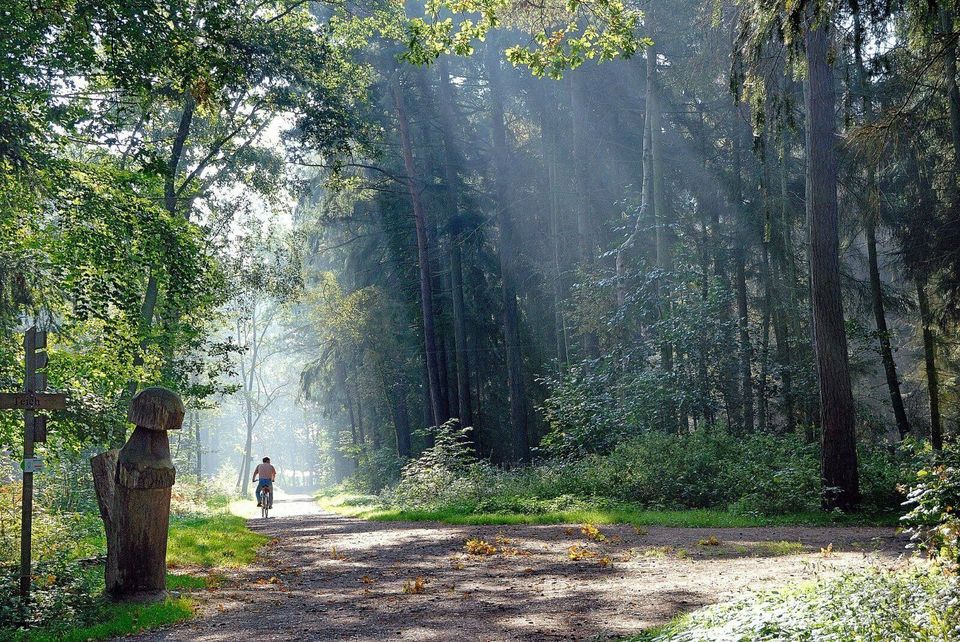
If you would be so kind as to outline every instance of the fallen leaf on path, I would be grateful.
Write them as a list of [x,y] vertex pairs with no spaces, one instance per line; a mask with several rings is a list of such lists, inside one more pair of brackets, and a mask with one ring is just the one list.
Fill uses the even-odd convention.
[[466,541],[465,546],[466,552],[472,555],[494,555],[497,551],[496,547],[481,539],[477,538],[471,538]]
[[402,592],[405,594],[421,594],[425,592],[426,584],[426,579],[422,576],[418,576],[413,580],[404,581]]
[[607,539],[606,535],[603,534],[598,527],[590,523],[581,524],[581,533],[590,540],[601,542]]
[[592,559],[597,557],[597,553],[579,545],[574,544],[568,548],[568,558],[573,561],[579,561],[587,559]]

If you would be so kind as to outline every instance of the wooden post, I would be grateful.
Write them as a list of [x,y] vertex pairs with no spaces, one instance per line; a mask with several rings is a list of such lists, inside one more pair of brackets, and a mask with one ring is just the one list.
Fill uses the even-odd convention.
[[19,593],[24,600],[29,599],[31,585],[33,474],[39,467],[39,461],[34,456],[34,443],[46,441],[46,417],[36,415],[35,411],[41,409],[49,410],[62,409],[66,406],[66,394],[48,394],[43,392],[47,385],[46,375],[43,371],[47,364],[46,345],[46,332],[32,327],[25,332],[23,344],[25,353],[25,375],[22,393],[0,393],[0,409],[22,410],[24,414],[24,433],[21,534],[21,560]]
[[[20,586],[20,595],[25,600],[29,599],[31,584],[33,477],[33,468],[25,463],[34,458],[34,437],[33,433],[34,413],[33,409],[24,409],[24,448],[23,452],[24,468],[22,486],[21,551]],[[35,392],[36,374],[36,352],[38,345],[38,337],[41,347],[45,347],[45,333],[38,334],[35,327],[30,327],[24,335],[25,365],[24,392],[29,393]]]

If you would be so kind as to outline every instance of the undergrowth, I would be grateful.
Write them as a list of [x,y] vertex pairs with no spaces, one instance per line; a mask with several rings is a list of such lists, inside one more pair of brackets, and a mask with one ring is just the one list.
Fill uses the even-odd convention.
[[[28,605],[21,604],[18,595],[18,546],[4,547],[0,554],[0,641],[33,642],[52,640],[96,640],[128,634],[148,628],[174,623],[190,618],[194,608],[189,597],[176,595],[211,586],[217,582],[216,568],[243,566],[253,561],[257,550],[269,539],[249,530],[244,519],[225,513],[226,499],[209,493],[196,485],[178,483],[173,499],[167,555],[168,568],[177,570],[167,577],[167,588],[175,596],[156,604],[115,604],[104,597],[104,571],[105,541],[100,520],[91,507],[77,506],[75,512],[49,510],[41,503],[35,521],[35,562],[33,568],[32,599]],[[7,484],[0,495],[0,520],[9,519],[7,526],[19,528],[12,505],[18,495],[17,488]]]
[[931,571],[917,569],[890,571],[875,568],[793,586],[779,590],[754,593],[728,603],[712,606],[680,617],[666,625],[629,639],[633,642],[771,642],[787,640],[807,640],[877,642],[908,640],[912,642],[945,642],[960,639],[960,584],[957,577]]
[[[467,432],[451,421],[435,432],[435,445],[404,466],[399,482],[381,491],[364,506],[339,506],[361,516],[376,519],[438,520],[456,523],[490,523],[619,522],[681,526],[757,526],[777,524],[894,523],[904,496],[903,488],[911,483],[926,454],[915,444],[863,446],[860,453],[861,488],[864,500],[858,516],[822,513],[818,446],[805,443],[800,436],[763,434],[733,435],[720,428],[702,429],[688,434],[674,435],[652,432],[636,436],[603,454],[583,453],[541,460],[526,466],[506,470],[474,456]],[[363,496],[366,491],[361,483],[353,487]]]

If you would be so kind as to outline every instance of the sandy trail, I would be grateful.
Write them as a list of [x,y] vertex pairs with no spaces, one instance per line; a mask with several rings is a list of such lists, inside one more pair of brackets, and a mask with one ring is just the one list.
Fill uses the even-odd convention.
[[[320,511],[307,495],[278,495],[273,519],[251,519],[251,528],[275,538],[263,551],[258,563],[227,578],[221,588],[201,593],[201,617],[183,625],[130,638],[145,641],[330,640],[580,640],[617,638],[666,621],[677,614],[726,598],[745,589],[774,586],[828,572],[895,561],[905,544],[890,529],[781,527],[757,529],[688,529],[653,527],[640,532],[630,526],[601,526],[605,541],[590,540],[578,526],[455,526],[431,523],[366,522]],[[465,540],[478,536],[498,549],[494,555],[469,555],[464,548]],[[422,592],[416,592],[417,577],[423,578]],[[820,551],[832,544],[828,557]]]

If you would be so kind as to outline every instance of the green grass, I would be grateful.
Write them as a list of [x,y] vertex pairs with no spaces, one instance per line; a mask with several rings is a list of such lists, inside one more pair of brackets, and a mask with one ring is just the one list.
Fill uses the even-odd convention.
[[85,642],[89,640],[100,640],[134,633],[148,629],[169,625],[188,620],[193,616],[194,608],[192,601],[185,598],[169,598],[163,601],[151,604],[117,604],[103,603],[88,621],[97,623],[84,626],[60,625],[34,631],[14,633],[9,637],[10,632],[0,629],[0,640],[8,639],[17,642]]
[[651,510],[630,506],[584,510],[552,511],[537,513],[506,512],[502,513],[474,513],[454,508],[442,510],[402,510],[381,505],[376,496],[347,494],[332,495],[321,493],[317,496],[318,503],[324,508],[344,515],[377,521],[435,521],[458,525],[498,525],[582,523],[701,528],[735,528],[804,525],[812,526],[847,525],[897,525],[897,515],[865,515],[861,514],[841,515],[817,512],[769,516],[746,515],[711,509],[667,510]]
[[167,591],[186,592],[203,589],[208,587],[217,585],[219,582],[219,577],[215,575],[207,575],[203,576],[167,573],[166,581]]
[[250,531],[246,526],[246,519],[225,513],[211,516],[179,519],[172,522],[168,541],[167,562],[169,568],[190,567],[215,568],[220,567],[238,567],[248,565],[255,559],[257,550],[267,542],[270,538]]

